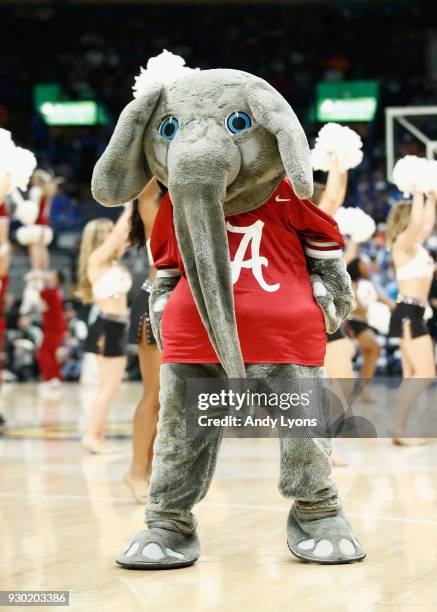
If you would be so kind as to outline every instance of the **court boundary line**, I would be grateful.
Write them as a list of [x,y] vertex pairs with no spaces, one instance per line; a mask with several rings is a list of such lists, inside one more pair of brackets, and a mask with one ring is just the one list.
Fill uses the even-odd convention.
[[[72,495],[50,494],[20,493],[12,492],[0,492],[0,497],[9,498],[28,498],[61,500],[96,501],[128,502],[132,504],[131,498],[127,497],[99,496]],[[352,517],[367,520],[394,522],[413,524],[419,524],[437,526],[437,520],[406,517],[387,516],[348,512],[348,517]],[[214,508],[224,508],[285,513],[289,511],[289,507],[270,506],[251,504],[236,504],[205,502],[200,502],[204,506]]]

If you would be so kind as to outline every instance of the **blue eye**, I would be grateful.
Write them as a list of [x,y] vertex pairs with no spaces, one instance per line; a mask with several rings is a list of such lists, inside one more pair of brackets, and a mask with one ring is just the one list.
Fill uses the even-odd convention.
[[173,117],[167,117],[161,124],[159,131],[160,135],[164,138],[169,141],[173,140],[179,128],[179,123],[177,119]]
[[247,130],[252,126],[252,120],[249,115],[245,113],[240,111],[241,112],[234,112],[227,116],[226,121],[226,126],[228,130],[231,134],[238,134]]

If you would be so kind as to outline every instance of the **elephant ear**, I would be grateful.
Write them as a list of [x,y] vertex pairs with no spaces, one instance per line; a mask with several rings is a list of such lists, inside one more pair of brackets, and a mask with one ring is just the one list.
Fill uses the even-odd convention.
[[129,103],[121,113],[113,134],[104,152],[96,164],[93,172],[91,185],[93,197],[101,204],[107,206],[116,206],[127,202],[137,197],[143,190],[151,175],[144,153],[144,132],[156,106],[161,92],[161,85],[149,85],[145,94]]
[[293,110],[288,103],[273,87],[260,79],[255,82],[250,82],[247,86],[246,97],[253,116],[256,122],[274,135],[277,139],[279,151],[286,173],[292,181],[296,195],[302,199],[311,197],[313,190],[313,175],[308,142],[303,129]]

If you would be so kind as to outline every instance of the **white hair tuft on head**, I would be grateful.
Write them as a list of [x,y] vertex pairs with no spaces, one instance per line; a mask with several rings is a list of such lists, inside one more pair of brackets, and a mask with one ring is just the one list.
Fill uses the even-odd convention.
[[165,50],[157,56],[153,57],[148,60],[146,68],[140,67],[140,73],[135,78],[135,83],[132,89],[134,98],[141,96],[150,84],[158,84],[166,86],[170,85],[180,78],[187,75],[200,70],[199,68],[188,68],[184,59],[180,56]]

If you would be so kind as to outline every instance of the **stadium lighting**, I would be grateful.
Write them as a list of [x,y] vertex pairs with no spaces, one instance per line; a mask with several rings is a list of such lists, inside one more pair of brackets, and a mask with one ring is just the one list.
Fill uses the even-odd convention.
[[346,81],[337,83],[319,83],[317,87],[316,116],[317,121],[322,122],[336,121],[353,122],[368,122],[373,120],[377,109],[378,99],[378,83],[375,81]]
[[61,101],[52,102],[46,101],[39,106],[39,110],[47,124],[52,126],[95,125],[104,122],[99,109],[98,104],[94,101]]

